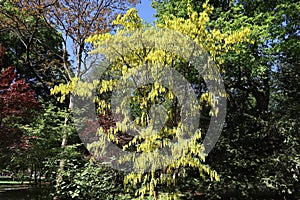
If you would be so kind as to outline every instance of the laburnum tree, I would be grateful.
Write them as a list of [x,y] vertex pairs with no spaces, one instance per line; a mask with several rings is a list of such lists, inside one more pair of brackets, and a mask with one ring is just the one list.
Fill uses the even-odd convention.
[[[24,136],[22,132],[16,124],[24,124],[30,122],[33,118],[35,111],[38,111],[39,105],[34,92],[24,78],[19,78],[19,77],[14,66],[10,66],[6,68],[1,68],[0,79],[0,138],[0,150],[2,156],[7,156],[10,151],[17,148],[27,148],[26,143]],[[2,50],[2,54],[4,53]]]
[[[195,69],[190,62],[177,55],[165,49],[147,46],[147,42],[143,43],[142,38],[161,36],[151,29],[144,27],[135,9],[130,9],[123,17],[119,16],[114,22],[118,27],[116,34],[109,33],[92,36],[87,40],[96,46],[94,53],[104,54],[111,63],[108,75],[103,75],[101,82],[86,83],[75,81],[66,85],[55,87],[52,91],[56,93],[60,92],[66,96],[71,90],[75,95],[87,97],[92,95],[91,88],[97,88],[99,95],[95,100],[97,104],[97,109],[103,119],[108,119],[98,131],[99,140],[89,145],[90,149],[100,149],[107,145],[106,139],[125,150],[134,151],[142,156],[125,157],[121,159],[124,163],[133,161],[136,171],[126,175],[124,181],[126,191],[142,199],[149,195],[155,198],[162,198],[166,195],[170,198],[187,197],[191,195],[186,192],[186,188],[178,187],[177,183],[191,178],[196,175],[203,178],[208,177],[212,180],[219,180],[219,175],[204,163],[206,157],[202,151],[203,147],[200,142],[202,131],[199,127],[195,127],[197,132],[184,132],[190,127],[179,120],[180,116],[185,119],[188,114],[193,114],[198,109],[197,104],[187,104],[185,109],[177,101],[173,91],[155,81],[150,83],[142,80],[142,85],[135,92],[128,94],[133,98],[129,99],[120,97],[119,106],[113,111],[116,115],[114,119],[120,117],[120,121],[110,123],[110,113],[112,105],[111,101],[119,100],[110,96],[117,87],[119,91],[127,90],[125,84],[119,88],[118,84],[122,76],[130,82],[130,76],[148,77],[143,72],[139,72],[140,66],[152,67],[156,66],[158,71],[163,72],[154,75],[156,79],[164,75],[164,70],[168,71],[167,65],[182,73],[188,81],[202,79],[194,73]],[[160,28],[179,32],[185,35],[209,52],[213,59],[225,51],[235,51],[234,44],[245,42],[250,42],[247,38],[250,29],[242,28],[233,32],[222,33],[218,30],[207,30],[206,28],[212,8],[207,2],[203,4],[204,11],[199,14],[195,12],[189,7],[189,20],[173,17],[164,19],[166,24],[159,24]],[[165,161],[164,157],[159,154],[159,149],[170,146],[172,138],[182,139],[184,134],[195,134],[192,140],[187,143],[187,147],[183,154],[178,153],[178,159],[174,160],[163,168],[159,169],[160,163]],[[151,128],[155,123],[151,117],[151,106],[160,102],[167,111],[166,126],[159,131]],[[211,117],[219,114],[214,108],[212,97],[207,90],[198,88],[198,96],[200,103],[208,102],[212,108],[209,113]],[[134,130],[135,125],[144,127],[139,134],[130,138],[125,143],[121,140],[129,134],[128,130]],[[130,114],[121,112],[115,110],[126,110],[121,107],[130,101]],[[169,36],[160,38],[162,43],[168,49]],[[179,114],[178,110],[186,109],[188,107],[193,113]],[[144,169],[147,163],[155,160],[151,168]],[[170,148],[172,155],[176,155],[177,148]],[[143,36],[139,37],[138,31],[146,29]],[[223,44],[223,48],[216,47],[218,42]],[[183,89],[182,95],[189,91]],[[137,41],[141,40],[142,44],[138,45]],[[135,120],[128,124],[130,118]],[[207,68],[210,69],[211,65],[207,63]],[[177,89],[185,87],[181,84]],[[179,40],[179,46],[174,48],[181,48]],[[162,66],[156,65],[163,62]],[[107,124],[112,125],[107,128]]]

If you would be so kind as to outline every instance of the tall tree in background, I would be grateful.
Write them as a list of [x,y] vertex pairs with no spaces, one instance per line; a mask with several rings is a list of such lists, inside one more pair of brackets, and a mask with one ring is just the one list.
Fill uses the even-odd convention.
[[[296,195],[299,188],[299,152],[299,107],[294,100],[299,98],[299,51],[300,47],[299,38],[299,16],[300,4],[296,1],[279,1],[275,0],[267,1],[244,0],[234,2],[213,0],[209,2],[214,6],[211,22],[207,29],[217,28],[223,30],[233,31],[241,27],[249,27],[251,31],[251,38],[254,42],[253,44],[245,43],[237,45],[238,52],[229,52],[220,58],[225,60],[221,67],[224,71],[225,86],[229,95],[228,104],[227,125],[220,138],[218,144],[209,156],[211,165],[221,174],[221,183],[210,184],[212,198],[223,198],[247,196],[249,198],[272,198],[276,197],[289,198]],[[157,15],[162,22],[163,15],[186,16],[185,4],[189,1],[168,0],[153,0],[153,6],[158,11]],[[198,5],[201,1],[191,1],[192,8],[199,12],[204,8]],[[207,185],[203,186],[204,191]]]
[[50,89],[54,84],[66,81],[65,73],[62,67],[62,61],[61,57],[62,51],[62,44],[61,35],[55,30],[48,26],[42,16],[45,8],[43,7],[33,7],[28,5],[26,1],[10,0],[3,0],[0,4],[0,42],[6,49],[5,62],[3,63],[3,67],[13,64],[16,66],[18,72],[22,77],[26,77],[37,94],[38,95],[45,99],[49,99]]

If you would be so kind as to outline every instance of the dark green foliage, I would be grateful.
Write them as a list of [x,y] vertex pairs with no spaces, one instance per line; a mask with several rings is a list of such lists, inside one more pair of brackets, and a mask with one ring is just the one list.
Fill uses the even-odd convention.
[[[215,8],[211,18],[211,22],[208,28],[213,27],[223,30],[236,30],[242,26],[251,28],[251,38],[255,44],[242,44],[238,45],[239,52],[231,52],[222,57],[226,61],[220,67],[225,70],[223,78],[225,86],[229,95],[226,125],[217,145],[209,155],[207,163],[221,175],[221,182],[207,182],[198,185],[198,195],[207,199],[227,199],[231,198],[236,199],[244,198],[251,199],[288,199],[299,198],[300,176],[300,167],[299,104],[299,78],[300,20],[299,16],[300,4],[296,1],[278,1],[274,0],[266,1],[246,0],[233,3],[216,1],[210,1]],[[189,1],[178,1],[174,0],[162,1],[153,0],[153,5],[157,10],[159,19],[164,15],[173,15],[183,17],[187,16],[186,6]],[[199,12],[202,10],[201,1],[190,1],[193,9]]]

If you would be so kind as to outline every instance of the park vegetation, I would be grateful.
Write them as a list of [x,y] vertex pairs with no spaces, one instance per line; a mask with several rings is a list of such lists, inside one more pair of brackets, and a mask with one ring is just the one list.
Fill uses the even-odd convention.
[[[50,188],[49,199],[268,199],[300,199],[300,137],[299,133],[300,65],[300,2],[293,0],[272,0],[268,1],[250,0],[235,1],[227,0],[152,0],[152,7],[157,11],[153,27],[140,18],[134,6],[139,2],[134,0],[60,1],[0,0],[0,175],[21,183]],[[222,132],[213,149],[207,154],[202,143],[211,121],[223,113],[217,109],[222,98],[226,111],[225,122],[220,125]],[[217,69],[220,79],[213,76],[200,76],[196,68],[184,53],[189,51],[189,41],[199,46],[211,60],[205,64],[204,70]],[[121,151],[130,152],[121,158],[121,164],[112,159],[106,159],[102,150],[111,143]],[[141,71],[141,66],[154,70],[153,79],[139,79],[140,85],[125,98],[121,93],[129,89],[134,76],[148,77],[149,70]],[[176,80],[167,82],[168,87],[160,82],[172,69],[180,74],[190,85],[172,85]],[[165,116],[163,125],[158,131],[154,127],[161,126],[153,120],[155,112],[163,108]],[[207,82],[221,82],[224,87],[219,92],[217,97],[212,94]],[[94,115],[85,107],[76,108],[78,99],[92,101]],[[188,136],[194,136],[178,149],[172,142],[176,137],[178,143]],[[178,155],[175,159],[160,155],[160,149],[168,149],[171,155]],[[197,100],[185,100],[187,90],[193,90]],[[201,112],[199,125],[188,120]],[[133,163],[134,172],[123,168],[127,163]],[[131,134],[137,127],[141,128],[138,135]],[[84,113],[85,118],[78,120],[78,113]],[[172,88],[182,92],[176,93]]]

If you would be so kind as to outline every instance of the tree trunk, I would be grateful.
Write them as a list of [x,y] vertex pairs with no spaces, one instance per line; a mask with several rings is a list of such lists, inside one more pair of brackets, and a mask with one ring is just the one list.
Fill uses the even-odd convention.
[[[59,190],[59,187],[62,181],[64,169],[65,163],[65,159],[61,158],[59,164],[59,169],[56,180],[56,190]],[[63,132],[61,147],[63,151],[67,145],[68,139],[68,132],[67,128],[69,121],[69,116],[66,116],[64,121],[64,125],[65,129]],[[69,102],[69,107],[68,105],[69,112],[73,109],[74,105],[73,103],[74,99],[72,92],[70,95]],[[56,195],[53,199],[57,199]]]

